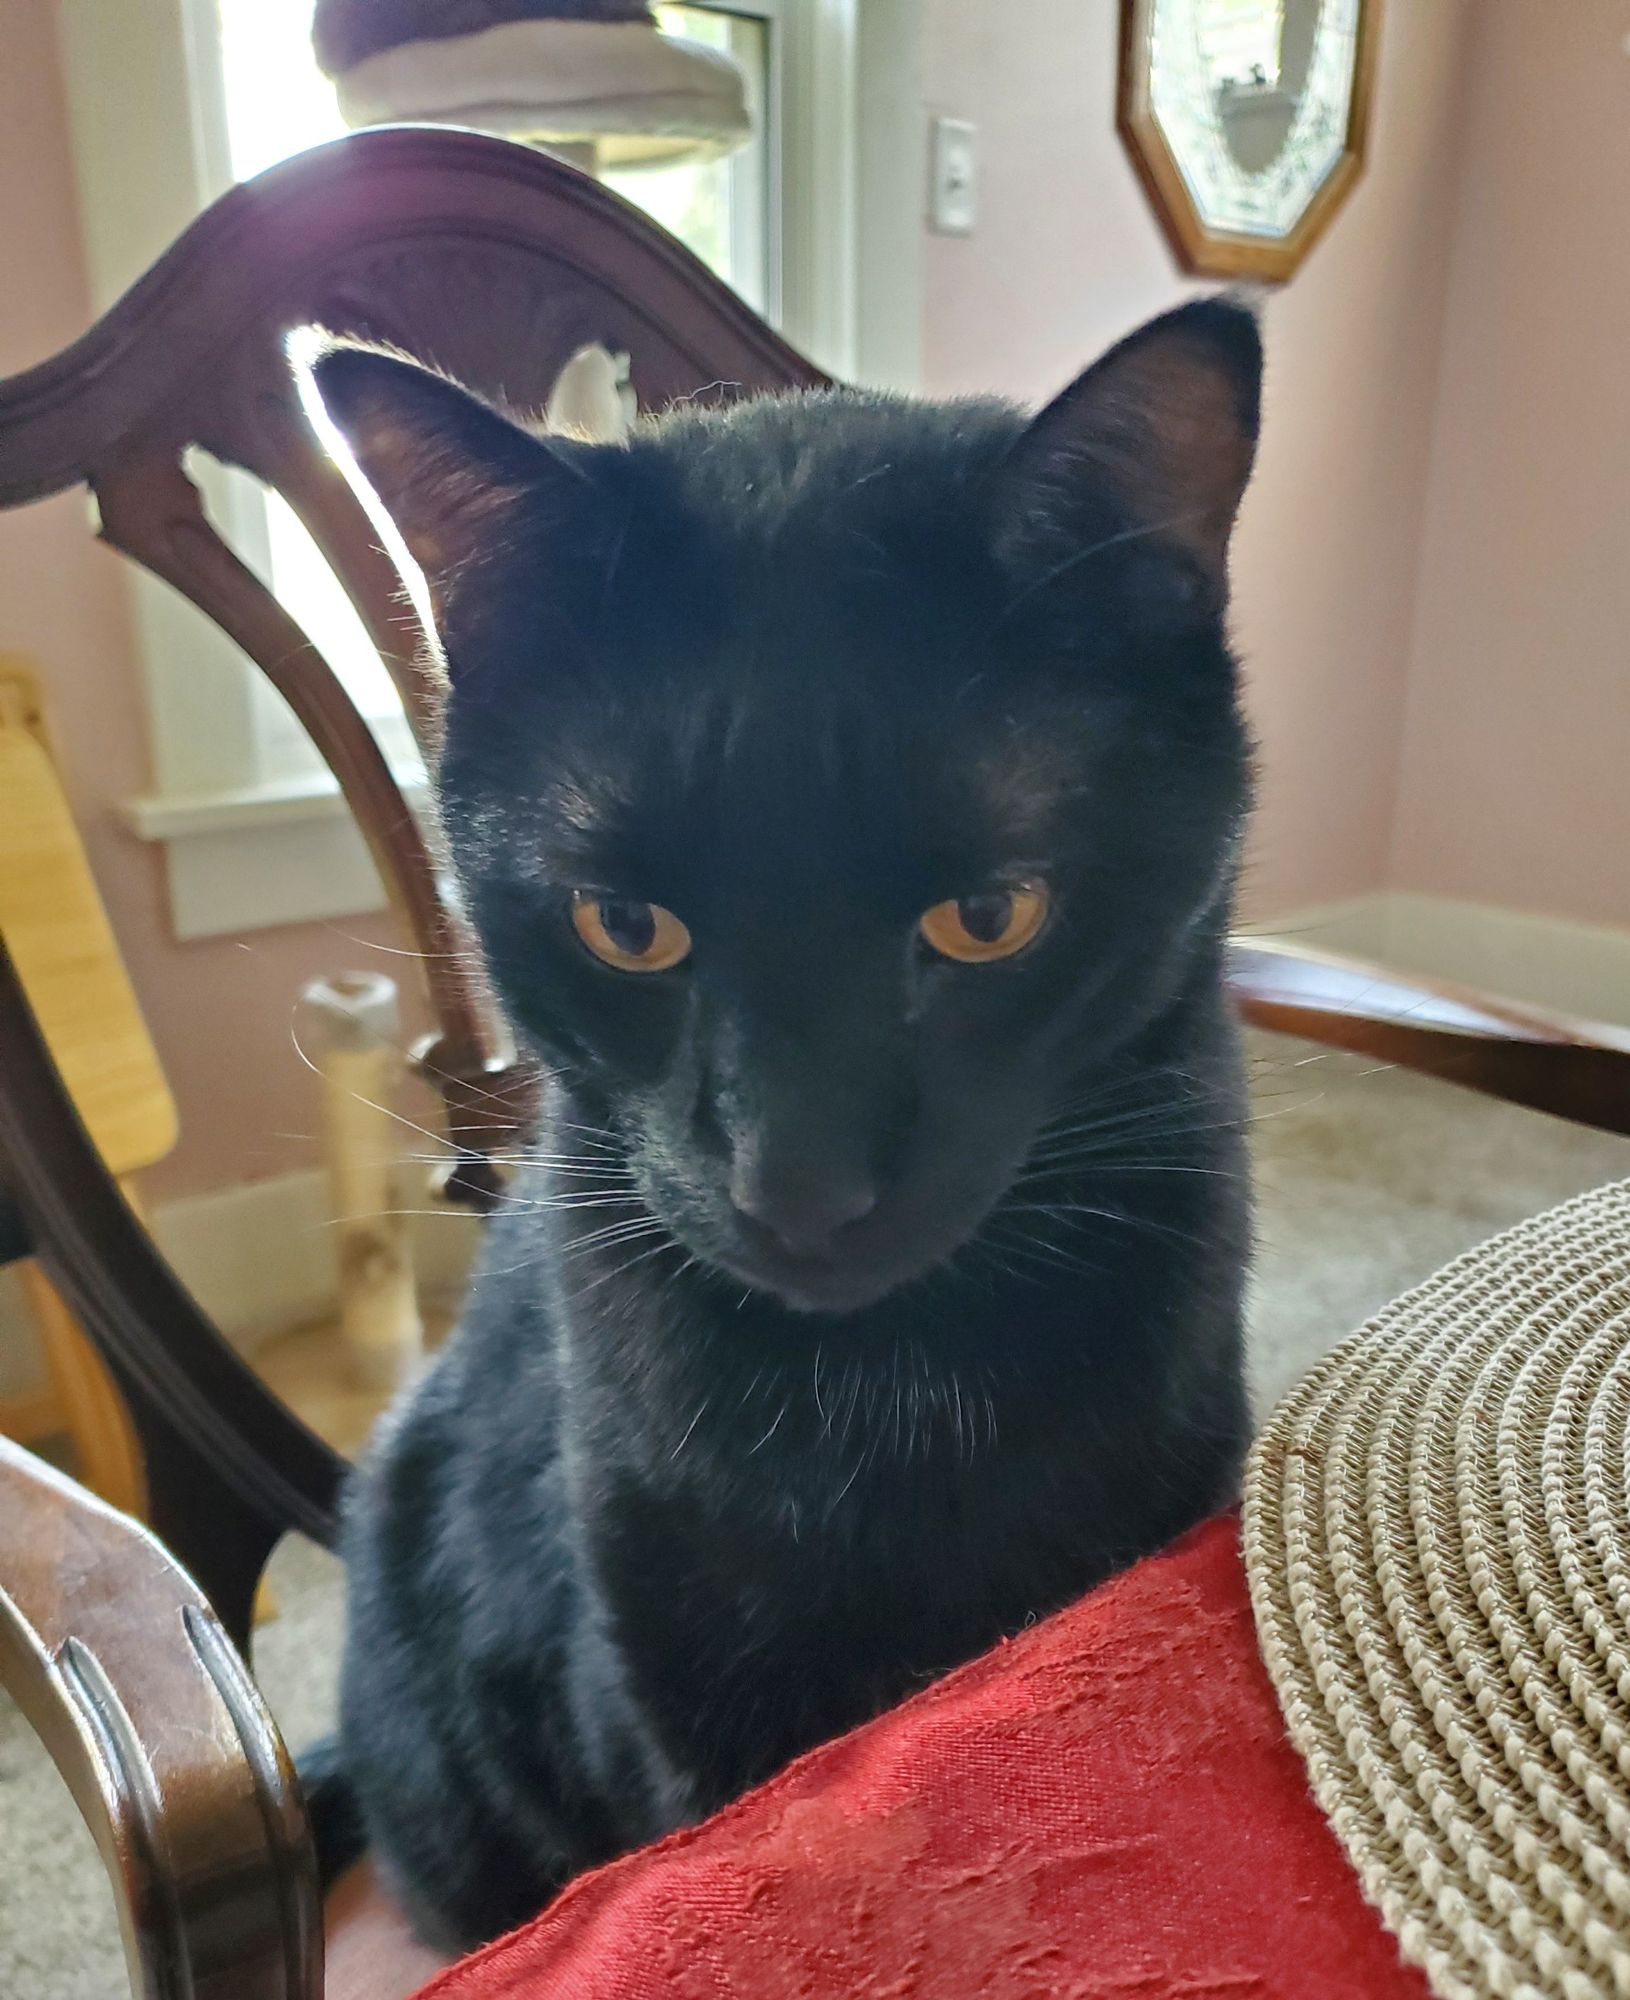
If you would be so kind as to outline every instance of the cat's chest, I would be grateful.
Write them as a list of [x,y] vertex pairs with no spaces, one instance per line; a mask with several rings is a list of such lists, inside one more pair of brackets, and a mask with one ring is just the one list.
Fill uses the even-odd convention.
[[963,1467],[960,1477],[871,1482],[855,1510],[826,1521],[812,1505],[795,1526],[784,1510],[774,1524],[629,1493],[594,1536],[597,1576],[613,1607],[634,1683],[671,1733],[692,1744],[721,1743],[730,1716],[749,1707],[761,1715],[779,1756],[844,1728],[988,1646],[1035,1614],[1088,1588],[1105,1567],[1090,1517],[1035,1519],[1004,1479]]

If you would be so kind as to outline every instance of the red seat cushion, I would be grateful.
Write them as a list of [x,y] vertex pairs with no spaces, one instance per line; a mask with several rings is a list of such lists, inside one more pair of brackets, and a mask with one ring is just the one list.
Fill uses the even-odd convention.
[[452,1969],[425,1991],[440,2000],[712,2000],[723,1994],[768,2000],[1234,2000],[1425,2000],[1426,1982],[1399,1959],[1310,1795],[1257,1653],[1233,1517],[1221,1518],[881,1718],[813,1754],[713,1819],[578,1881],[538,1920]]

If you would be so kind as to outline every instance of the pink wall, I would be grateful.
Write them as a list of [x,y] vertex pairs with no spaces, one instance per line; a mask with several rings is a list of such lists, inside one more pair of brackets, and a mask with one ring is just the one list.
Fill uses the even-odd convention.
[[1630,65],[1624,46],[1630,15],[1622,0],[1567,0],[1567,4],[1480,7],[1471,46],[1470,95],[1413,646],[1393,871],[1397,886],[1630,925],[1630,219]]
[[[1236,545],[1236,632],[1249,669],[1251,707],[1262,745],[1262,801],[1246,898],[1252,916],[1377,889],[1385,881],[1445,264],[1452,216],[1464,0],[1385,9],[1371,168],[1322,245],[1267,309],[1269,372],[1261,463]],[[928,386],[940,392],[999,389],[1036,399],[1059,387],[1105,343],[1192,289],[1179,277],[1113,128],[1118,8],[1072,0],[1026,0],[1022,8],[971,0],[929,0],[925,85],[931,108],[978,122],[982,179],[980,226],[972,238],[930,237],[926,263],[925,346]]]
[[[315,1114],[308,1076],[289,1043],[290,1007],[304,981],[359,956],[326,926],[290,928],[179,946],[172,941],[161,851],[126,834],[116,818],[117,804],[147,787],[146,723],[117,558],[91,542],[82,495],[69,495],[29,509],[0,513],[0,649],[33,654],[44,670],[54,732],[92,863],[179,1103],[184,1140],[176,1156],[148,1179],[155,1196],[262,1177],[312,1162],[312,1134]],[[0,375],[41,360],[84,329],[89,315],[49,0],[6,0],[0,94]]]

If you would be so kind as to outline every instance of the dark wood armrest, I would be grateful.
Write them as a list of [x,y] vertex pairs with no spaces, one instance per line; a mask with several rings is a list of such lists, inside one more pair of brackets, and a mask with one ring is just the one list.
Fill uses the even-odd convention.
[[147,1532],[15,1445],[0,1438],[0,1680],[52,1754],[99,1846],[113,1886],[134,1993],[153,2000],[318,2000],[322,1981],[320,1904],[313,1847],[290,1760],[243,1664],[199,1590]]
[[1391,968],[1298,945],[1239,939],[1230,946],[1229,984],[1248,1023],[1368,1055],[1609,1132],[1630,1136],[1630,1032],[1569,1018]]

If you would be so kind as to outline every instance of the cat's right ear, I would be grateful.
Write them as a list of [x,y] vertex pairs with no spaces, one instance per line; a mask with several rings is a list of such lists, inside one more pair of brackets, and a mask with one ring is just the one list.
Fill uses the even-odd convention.
[[1252,469],[1258,433],[1263,354],[1255,315],[1236,299],[1213,297],[1190,302],[1149,322],[1111,349],[1036,417],[1017,441],[1003,471],[1003,492],[1008,545],[1053,576],[1078,573],[1090,585],[1089,561],[1132,544],[1168,561],[1174,577],[1207,606],[1217,607],[1225,597],[1227,552],[1234,521]]
[[448,617],[464,583],[517,544],[529,527],[591,506],[598,487],[580,460],[585,447],[533,435],[448,379],[407,358],[305,329],[289,338],[289,353],[309,419],[379,531],[427,631],[446,644]]

